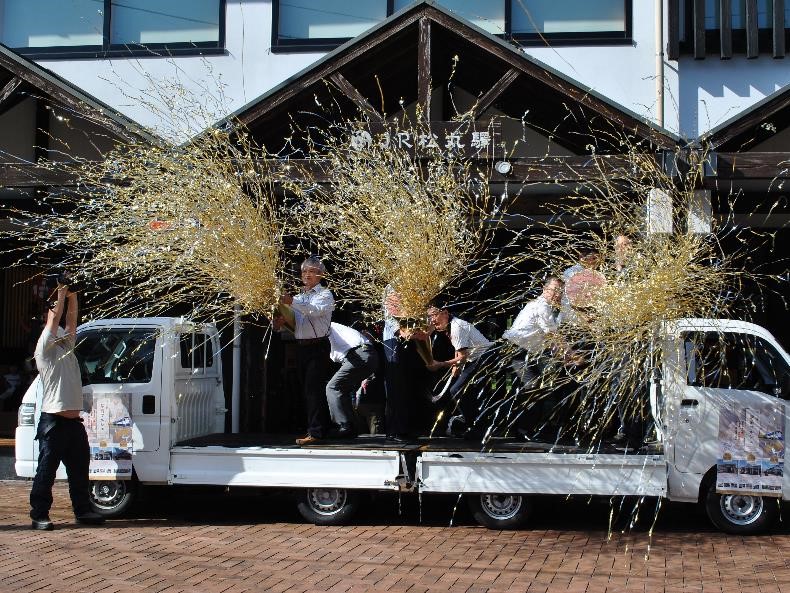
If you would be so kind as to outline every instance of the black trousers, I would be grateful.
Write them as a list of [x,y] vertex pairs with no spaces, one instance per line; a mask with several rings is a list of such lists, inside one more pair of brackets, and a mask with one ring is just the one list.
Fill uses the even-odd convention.
[[386,431],[388,435],[404,435],[410,432],[412,428],[409,421],[409,404],[406,389],[406,365],[403,359],[404,355],[405,342],[396,337],[383,342],[385,357],[384,371],[385,381],[385,419]]
[[326,387],[329,376],[330,366],[330,343],[328,338],[306,341],[297,340],[298,347],[297,354],[298,363],[303,372],[302,379],[302,392],[305,400],[307,416],[307,434],[317,438],[324,438],[329,422],[329,415],[326,396]]
[[52,488],[59,463],[63,462],[67,472],[70,498],[75,515],[79,516],[91,511],[89,496],[90,487],[89,476],[90,451],[86,432],[80,419],[70,419],[53,414],[42,413],[38,426],[36,438],[39,442],[39,456],[37,469],[30,494],[31,518],[37,520],[46,518],[52,505]]

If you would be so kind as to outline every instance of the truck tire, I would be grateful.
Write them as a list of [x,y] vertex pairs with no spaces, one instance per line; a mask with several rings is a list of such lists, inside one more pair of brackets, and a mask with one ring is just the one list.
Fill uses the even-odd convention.
[[359,493],[340,488],[309,488],[299,495],[297,506],[299,512],[305,520],[314,524],[327,526],[334,525],[346,525],[358,509],[360,498]]
[[91,481],[90,500],[93,510],[97,513],[107,518],[113,518],[122,516],[131,506],[136,496],[138,484],[137,480],[134,476],[129,480],[101,481]]
[[502,530],[519,528],[525,523],[531,514],[533,506],[531,501],[525,496],[513,494],[481,494],[467,496],[467,503],[477,523],[488,528]]
[[760,533],[771,527],[775,522],[778,512],[778,501],[772,498],[743,494],[717,494],[715,480],[708,486],[705,502],[706,512],[711,522],[720,530],[726,533],[738,535],[750,535]]

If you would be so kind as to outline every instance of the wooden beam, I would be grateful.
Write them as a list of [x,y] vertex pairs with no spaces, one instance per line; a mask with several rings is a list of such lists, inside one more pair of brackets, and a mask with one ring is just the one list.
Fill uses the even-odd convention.
[[680,55],[680,38],[681,34],[680,29],[680,0],[668,0],[668,33],[667,56],[669,60],[678,60]]
[[78,178],[77,174],[70,174],[63,170],[54,171],[31,163],[0,163],[0,187],[34,187],[57,186],[67,186],[76,185]]
[[516,68],[510,68],[497,83],[496,83],[478,100],[473,109],[473,118],[476,119],[485,112],[518,77],[520,73]]
[[[620,155],[593,157],[585,156],[544,157],[520,157],[507,159],[512,168],[507,174],[499,174],[493,166],[498,159],[473,158],[469,161],[472,169],[488,174],[489,183],[502,183],[539,182],[554,183],[580,181],[599,177],[603,174],[614,174],[630,171],[630,162],[627,157]],[[296,179],[307,178],[318,183],[328,183],[333,179],[328,169],[331,165],[328,160],[290,159],[286,162],[275,163],[275,167],[288,167],[288,174]],[[653,153],[647,153],[644,158],[659,158]]]
[[383,117],[381,113],[377,111],[361,93],[338,71],[328,77],[347,97],[355,103],[360,110],[372,120],[379,122],[383,122]]
[[419,21],[418,53],[417,72],[417,89],[418,105],[421,107],[423,115],[427,122],[431,119],[430,105],[431,95],[431,22],[428,17],[422,16]]
[[17,89],[21,85],[22,81],[19,77],[12,77],[3,87],[0,91],[0,113],[4,112],[3,104]]
[[694,59],[704,59],[706,54],[705,31],[705,0],[694,0],[693,7],[693,31]]
[[720,53],[721,59],[728,59],[732,58],[732,23],[731,0],[720,0]]
[[757,58],[759,54],[758,31],[758,23],[757,0],[745,0],[746,12],[745,18],[746,36],[746,55],[747,59],[753,59]]
[[717,153],[717,177],[718,181],[737,179],[762,179],[770,181],[785,179],[790,179],[790,152],[752,152],[748,153]]
[[772,24],[773,50],[773,58],[784,58],[786,50],[785,43],[785,0],[773,0],[773,20]]

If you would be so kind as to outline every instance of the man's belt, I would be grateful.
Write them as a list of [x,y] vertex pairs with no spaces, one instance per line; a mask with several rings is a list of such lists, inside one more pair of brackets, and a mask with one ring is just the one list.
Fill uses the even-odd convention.
[[328,335],[323,337],[309,338],[301,339],[297,339],[296,341],[298,345],[303,346],[318,344],[328,340]]

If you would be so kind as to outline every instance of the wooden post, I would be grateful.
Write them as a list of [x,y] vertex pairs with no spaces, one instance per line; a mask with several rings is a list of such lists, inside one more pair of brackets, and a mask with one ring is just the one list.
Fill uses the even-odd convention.
[[417,72],[418,76],[417,85],[418,106],[422,109],[423,116],[426,122],[431,120],[430,108],[431,92],[431,29],[430,20],[426,17],[421,17],[419,23],[418,56]]

